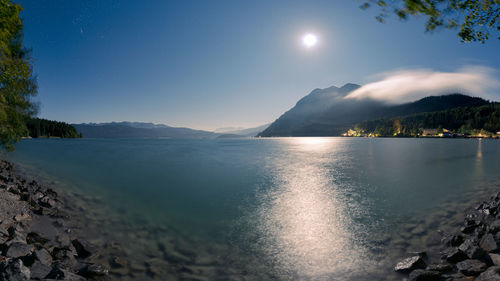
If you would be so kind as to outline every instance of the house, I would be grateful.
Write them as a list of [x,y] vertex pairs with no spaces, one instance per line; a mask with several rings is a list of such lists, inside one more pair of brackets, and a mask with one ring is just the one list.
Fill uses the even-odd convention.
[[438,129],[423,129],[422,137],[423,136],[436,136],[438,133]]

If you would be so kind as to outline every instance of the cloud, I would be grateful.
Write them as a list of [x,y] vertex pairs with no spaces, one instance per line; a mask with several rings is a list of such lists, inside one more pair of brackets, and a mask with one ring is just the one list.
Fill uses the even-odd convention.
[[415,101],[427,96],[454,93],[460,93],[469,95],[482,97],[486,99],[498,101],[500,98],[500,82],[498,79],[498,72],[494,69],[482,66],[468,66],[460,69],[456,72],[439,72],[428,69],[422,69],[402,70],[384,73],[377,75],[378,81],[372,82],[365,85],[346,96],[346,98],[370,98],[387,102],[393,104]]

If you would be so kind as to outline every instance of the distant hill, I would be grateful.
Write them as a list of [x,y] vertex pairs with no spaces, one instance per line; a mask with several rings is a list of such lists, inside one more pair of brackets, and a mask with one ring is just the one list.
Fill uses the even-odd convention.
[[226,139],[241,138],[245,138],[246,136],[235,134],[221,134],[216,137],[218,139]]
[[477,135],[479,134],[484,136],[493,135],[500,131],[500,103],[491,102],[490,104],[479,106],[457,107],[439,111],[419,113],[405,116],[364,121],[355,125],[350,134],[364,136],[368,135],[375,136],[392,136],[411,137],[422,136],[425,129],[437,129],[442,131],[445,129],[457,134],[468,135]]
[[214,131],[217,133],[219,133],[227,135],[233,135],[242,137],[253,137],[264,130],[265,129],[271,124],[269,123],[257,127],[247,128],[221,128]]
[[86,138],[214,138],[219,135],[212,132],[179,127],[171,127],[166,125],[149,123],[135,122],[112,122],[110,123],[102,123],[72,124],[76,129],[80,133]]
[[74,138],[79,138],[81,136],[74,127],[67,123],[38,118],[31,118],[26,122],[26,126],[28,129],[29,136],[33,138],[46,137]]
[[282,115],[266,129],[257,135],[264,137],[283,136],[338,136],[360,122],[367,120],[396,117],[425,112],[439,111],[462,106],[480,106],[489,103],[480,98],[457,94],[438,96],[430,96],[414,102],[397,105],[389,105],[383,102],[370,99],[345,99],[349,93],[361,87],[355,84],[347,84],[339,88],[334,86],[326,89],[315,89],[310,94],[299,100],[294,107]]

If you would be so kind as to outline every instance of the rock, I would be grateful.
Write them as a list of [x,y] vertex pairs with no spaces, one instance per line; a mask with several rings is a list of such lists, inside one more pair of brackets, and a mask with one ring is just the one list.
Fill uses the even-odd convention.
[[456,263],[464,260],[467,259],[467,255],[462,251],[457,248],[449,248],[443,252],[442,258],[448,262],[452,263]]
[[495,234],[499,232],[500,230],[500,219],[498,219],[494,221],[490,224],[489,229],[491,233]]
[[466,239],[458,248],[459,250],[463,252],[467,255],[469,259],[475,259],[479,258],[485,254],[485,253],[478,245],[478,243],[476,239]]
[[33,250],[33,246],[32,245],[28,245],[21,242],[13,242],[8,248],[5,255],[7,257],[13,258],[17,258],[25,256],[30,255]]
[[72,281],[84,281],[87,280],[83,277],[72,273],[66,270],[59,268],[55,268],[44,278],[49,279],[59,280]]
[[409,276],[409,281],[436,281],[440,279],[441,275],[441,273],[437,271],[425,270],[421,269],[417,269],[413,271],[412,271]]
[[8,228],[9,238],[10,239],[9,242],[11,244],[15,242],[19,242],[26,243],[26,233],[24,229],[19,225],[17,226],[11,226]]
[[449,281],[470,281],[472,280],[468,277],[465,277],[463,274],[459,273],[454,273],[452,274],[443,274],[442,277],[444,280]]
[[397,263],[394,269],[397,272],[407,272],[411,271],[415,269],[425,268],[425,263],[422,258],[422,257],[418,255],[408,258],[407,258]]
[[408,252],[408,254],[413,255],[417,255],[421,257],[425,257],[427,255],[426,251],[410,251],[412,252]]
[[56,237],[56,239],[55,239],[59,244],[60,247],[65,248],[75,249],[75,255],[77,252],[73,245],[69,235],[65,233],[59,233]]
[[41,246],[42,246],[50,240],[43,237],[38,234],[39,233],[33,232],[31,232],[27,234],[26,240],[28,244],[38,244]]
[[497,266],[500,266],[500,255],[498,254],[496,254],[490,253],[489,256],[491,260],[492,263]]
[[474,230],[473,234],[475,237],[480,238],[485,234],[486,234],[487,230],[487,226],[485,224],[481,224]]
[[67,249],[61,248],[57,248],[57,247],[53,249],[52,256],[56,263],[62,268],[69,269],[74,269],[77,264],[75,257],[71,251]]
[[125,266],[127,264],[121,258],[114,256],[109,259],[109,264],[114,268],[121,268]]
[[79,258],[86,258],[90,257],[95,250],[93,246],[89,243],[85,241],[76,239],[71,241],[74,248],[75,248]]
[[52,268],[48,265],[44,264],[39,261],[36,261],[30,266],[31,278],[36,279],[42,279],[44,278],[51,272]]
[[79,271],[79,275],[84,276],[84,277],[93,279],[93,278],[101,276],[107,276],[109,272],[109,269],[101,265],[95,264],[89,264],[81,270]]
[[475,280],[476,281],[500,281],[500,266],[494,266],[489,268],[487,268],[489,269],[479,275]]
[[26,220],[30,218],[30,216],[28,214],[24,213],[20,214],[18,214],[14,216],[14,221],[17,221],[18,222]]
[[51,208],[55,207],[56,203],[55,200],[54,200],[48,196],[42,197],[39,201],[40,206],[47,208]]
[[441,263],[439,264],[433,264],[429,265],[426,269],[431,271],[446,272],[450,271],[454,268],[453,267],[451,264],[445,263]]
[[480,225],[475,221],[471,220],[467,220],[464,227],[461,228],[461,232],[466,234],[474,232],[474,230]]
[[497,242],[495,240],[492,234],[487,234],[481,239],[480,243],[480,247],[485,250],[485,251],[490,252],[497,250],[498,248]]
[[51,265],[53,260],[51,255],[50,254],[46,249],[42,248],[42,249],[35,251],[34,255],[36,259],[37,260],[41,263],[45,265]]
[[21,260],[17,259],[18,260],[11,260],[10,262],[6,263],[4,262],[0,263],[0,280],[17,281],[21,281],[28,280],[31,278],[31,274],[29,269],[25,266]]
[[460,262],[456,264],[457,267],[460,272],[467,276],[474,276],[479,274],[487,269],[487,265],[481,261],[472,259],[468,259]]
[[442,239],[442,243],[447,246],[454,247],[456,247],[462,244],[464,240],[463,236],[459,234],[457,235],[452,235],[446,236]]

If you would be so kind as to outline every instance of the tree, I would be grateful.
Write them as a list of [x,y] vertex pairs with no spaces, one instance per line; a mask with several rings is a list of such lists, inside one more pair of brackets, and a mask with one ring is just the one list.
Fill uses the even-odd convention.
[[0,145],[9,150],[14,150],[13,144],[23,136],[27,136],[27,129],[25,124],[28,118],[36,113],[36,108],[33,102],[29,99],[37,93],[37,86],[36,79],[33,75],[32,63],[29,55],[29,51],[22,45],[22,37],[23,25],[18,13],[23,9],[20,5],[12,3],[10,0],[0,0]]
[[369,0],[360,7],[364,10],[374,4],[382,9],[381,13],[376,17],[378,21],[385,22],[385,18],[392,12],[396,14],[400,19],[405,20],[412,16],[423,15],[427,20],[425,26],[426,31],[432,31],[441,27],[452,29],[459,28],[458,36],[465,42],[478,41],[482,43],[489,39],[490,35],[495,34],[500,41],[500,0],[407,0],[395,1]]

